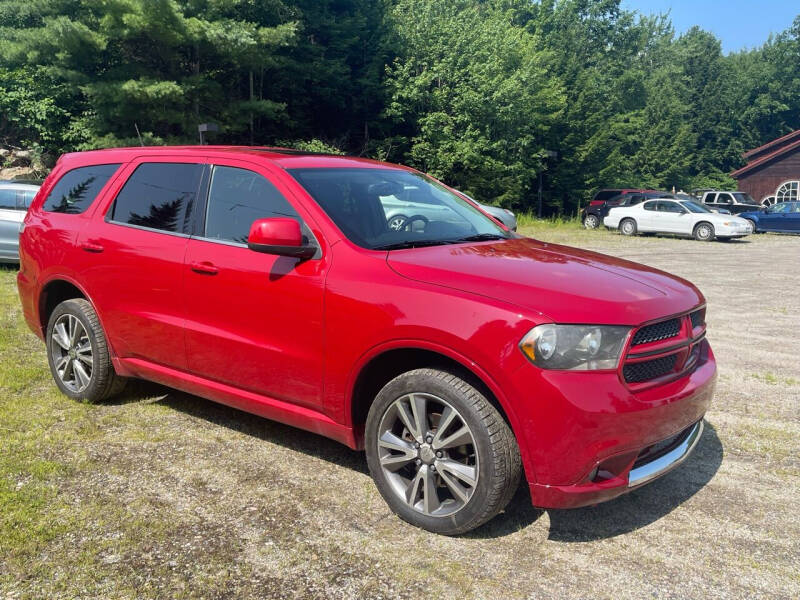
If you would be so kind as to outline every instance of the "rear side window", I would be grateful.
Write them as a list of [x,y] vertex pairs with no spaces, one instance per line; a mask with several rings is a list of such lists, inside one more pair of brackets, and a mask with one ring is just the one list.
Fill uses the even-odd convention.
[[706,203],[712,203],[714,202],[716,197],[716,193],[709,193],[704,197],[703,201]]
[[105,164],[76,168],[64,174],[54,186],[43,205],[44,211],[70,214],[81,214],[90,206],[107,182],[119,168],[120,164]]
[[619,194],[619,190],[602,190],[597,192],[593,200],[598,201],[604,201],[609,199],[618,194]]
[[209,193],[204,237],[246,244],[252,223],[258,219],[274,217],[290,217],[300,220],[299,216],[289,203],[271,183],[261,175],[245,169],[221,166],[216,166],[213,171]]
[[170,232],[184,232],[184,224],[188,219],[197,194],[203,168],[201,164],[181,163],[144,163],[137,168],[127,181],[116,197],[111,214],[111,220],[120,223]]
[[652,211],[656,211],[657,209],[657,204],[659,203],[652,201],[648,202],[646,202],[643,206],[644,210]]

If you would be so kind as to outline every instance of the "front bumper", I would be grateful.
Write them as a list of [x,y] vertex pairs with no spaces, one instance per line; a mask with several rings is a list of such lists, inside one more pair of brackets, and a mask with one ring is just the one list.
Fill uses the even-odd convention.
[[[702,433],[702,420],[713,396],[716,380],[716,364],[709,343],[703,339],[700,361],[692,371],[675,380],[642,390],[632,390],[621,381],[616,373],[538,371],[542,379],[539,385],[531,386],[532,371],[524,367],[515,374],[517,389],[536,389],[536,395],[520,405],[521,426],[519,436],[533,505],[543,508],[569,508],[590,505],[609,500],[662,475],[682,462],[695,447]],[[664,443],[680,445],[686,440],[691,440],[674,454],[672,446],[662,453]]]

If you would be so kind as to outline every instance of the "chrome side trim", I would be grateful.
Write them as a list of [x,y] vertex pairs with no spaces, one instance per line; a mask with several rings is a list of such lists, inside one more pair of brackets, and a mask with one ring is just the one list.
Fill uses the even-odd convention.
[[685,460],[691,453],[699,441],[704,429],[704,424],[701,418],[693,427],[684,440],[673,449],[667,453],[647,463],[635,468],[630,471],[628,485],[629,488],[645,484],[659,477],[677,466]]

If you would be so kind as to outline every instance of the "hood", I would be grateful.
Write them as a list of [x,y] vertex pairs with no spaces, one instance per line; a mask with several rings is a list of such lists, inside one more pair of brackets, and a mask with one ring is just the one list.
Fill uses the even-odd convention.
[[689,282],[661,271],[635,263],[584,250],[541,242],[527,238],[469,244],[436,246],[389,252],[387,260],[390,267],[402,277],[468,292],[507,302],[544,315],[554,322],[633,325],[690,310],[703,302],[702,294]]
[[745,220],[739,215],[727,214],[711,213],[707,213],[702,216],[702,220],[708,220],[714,223],[734,222],[743,222],[746,224]]

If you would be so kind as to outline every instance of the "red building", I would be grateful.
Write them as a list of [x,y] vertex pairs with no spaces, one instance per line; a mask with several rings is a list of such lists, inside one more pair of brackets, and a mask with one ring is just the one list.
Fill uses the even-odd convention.
[[738,182],[738,189],[751,195],[755,200],[765,204],[771,204],[775,202],[800,200],[800,130],[797,130],[743,154],[749,163],[731,174]]

